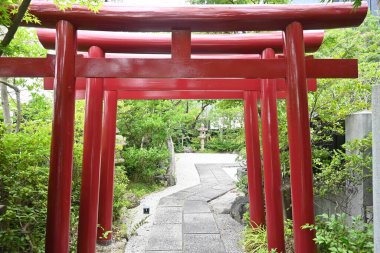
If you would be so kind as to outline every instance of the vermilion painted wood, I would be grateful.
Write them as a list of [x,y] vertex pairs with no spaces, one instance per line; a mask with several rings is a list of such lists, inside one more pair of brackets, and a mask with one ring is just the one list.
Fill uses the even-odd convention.
[[[286,78],[286,59],[267,59],[263,60],[255,59],[244,60],[234,59],[194,59],[181,61],[177,61],[169,59],[118,59],[114,58],[100,59],[78,58],[76,64],[76,77],[117,77],[140,78],[271,78]],[[351,59],[340,60],[334,59],[323,60],[311,59],[307,59],[307,66],[308,78],[356,78],[358,75],[357,60]]]
[[76,32],[74,27],[68,21],[59,21],[57,25],[57,40],[56,45],[57,63],[55,66],[55,76],[56,78],[54,100],[54,114],[53,119],[50,161],[50,168],[48,190],[47,216],[46,237],[46,246],[45,251],[49,253],[67,253],[69,250],[70,213],[71,203],[71,190],[73,158],[74,124],[75,100],[75,80]]
[[[102,133],[103,96],[103,78],[92,78],[87,80],[86,97],[85,122],[84,129],[83,154],[82,177],[79,214],[78,237],[77,251],[83,253],[81,252],[95,253],[96,249],[98,212],[99,194],[100,170],[101,141]],[[89,50],[89,57],[104,57],[105,55],[103,51],[98,47],[91,47]]]
[[0,76],[5,77],[54,77],[55,69],[55,57],[39,58],[14,57],[13,57],[0,57]]
[[[104,78],[104,89],[107,90],[170,90],[254,90],[258,91],[261,90],[260,84],[258,79],[155,79],[113,78]],[[53,90],[53,86],[54,78],[44,78],[44,90]],[[277,90],[282,91],[286,91],[286,84],[284,79],[275,79]],[[85,78],[77,78],[76,87],[77,90],[85,90]],[[309,91],[316,91],[317,87],[317,83],[316,79],[308,79],[308,85]]]
[[194,32],[239,31],[273,31],[284,30],[288,24],[296,20],[302,24],[305,30],[350,27],[361,25],[369,9],[365,3],[354,12],[352,3],[313,4],[309,5],[206,5],[179,7],[124,7],[120,5],[113,5],[105,4],[97,14],[82,7],[75,6],[62,12],[52,3],[44,2],[33,2],[29,8],[30,13],[36,16],[41,20],[41,24],[30,23],[22,25],[33,26],[40,26],[53,29],[59,20],[67,20],[74,24],[78,30],[89,30],[143,32],[169,32],[173,29],[189,29]]
[[[87,31],[78,31],[78,35],[77,42],[79,51],[86,51],[92,46],[97,46],[109,53],[135,53],[158,54],[169,54],[171,51],[171,38],[170,34],[150,34],[130,33]],[[283,49],[283,43],[282,32],[273,32],[269,33],[239,34],[214,34],[210,35],[198,34],[191,34],[191,50],[193,54],[259,54],[266,48],[272,48],[278,53],[282,53]],[[305,41],[305,48],[307,52],[313,52],[317,51],[323,41],[324,35],[324,31],[307,31],[304,33]],[[37,35],[42,45],[47,49],[54,49],[55,34],[55,30],[51,29],[37,29]]]
[[99,204],[98,223],[99,225],[97,233],[98,243],[104,245],[111,244],[112,233],[105,233],[112,230],[113,204],[114,173],[115,161],[115,150],[116,128],[117,106],[117,101],[118,97],[116,91],[106,91],[104,95],[104,111],[102,133],[101,170],[99,200]]
[[[193,59],[185,61],[177,61],[169,59],[128,59],[110,58],[106,59],[84,58],[78,57],[75,64],[76,68],[76,77],[106,77],[151,78],[285,78],[286,63],[285,59],[262,60],[256,59]],[[7,77],[52,77],[55,75],[50,65],[56,60],[51,58],[32,60],[34,58],[12,58],[2,57],[0,60],[0,76]],[[306,59],[306,70],[308,78],[357,78],[358,74],[357,59]],[[25,64],[25,61],[30,63]]]
[[[212,99],[234,99],[238,100],[243,99],[243,91],[229,90],[230,91],[210,90],[179,90],[157,91],[132,91],[118,91],[118,99],[121,100],[129,99],[130,100],[160,100],[175,99],[205,99],[203,100]],[[76,90],[76,100],[85,99],[85,90]],[[287,99],[287,91],[277,91],[277,99]]]
[[258,119],[257,96],[256,91],[244,91],[244,115],[245,131],[247,166],[248,190],[249,203],[250,221],[251,225],[255,227],[260,226],[265,224],[265,217],[263,196],[262,187],[261,157],[260,152],[260,145]]
[[171,58],[174,59],[183,59],[181,60],[190,59],[191,57],[191,52],[192,54],[191,47],[191,31],[189,30],[173,30],[172,34],[171,49]]
[[[266,223],[268,243],[268,251],[275,249],[279,252],[285,252],[284,227],[282,197],[282,177],[280,159],[277,110],[277,92],[275,80],[267,79],[261,79],[261,96],[260,103],[261,107],[262,141],[263,163],[264,171],[264,182],[266,210]],[[275,58],[275,52],[271,49],[268,48],[263,51],[262,56],[263,59],[271,59]]]
[[343,78],[344,75],[350,76],[346,78],[358,78],[358,59],[351,59],[347,60],[343,59],[306,59],[306,74],[307,78]]
[[198,91],[118,91],[118,99],[123,99],[123,100],[127,99],[132,100],[148,100],[171,99],[206,99],[204,100],[211,99],[243,99],[243,91],[216,91],[218,90],[212,91],[208,90],[206,91],[200,90]]
[[306,224],[314,224],[313,180],[312,167],[310,133],[307,90],[306,81],[306,68],[304,58],[304,52],[302,26],[300,23],[294,22],[288,26],[285,33],[286,45],[286,53],[288,64],[287,74],[288,88],[287,108],[290,167],[293,220],[293,225],[295,245],[295,252],[298,253],[308,252],[312,253],[316,252],[316,246],[314,241],[315,235],[314,230],[300,228]]
[[[220,90],[260,90],[260,85],[258,79],[186,79],[170,79],[166,78],[160,79],[148,78],[144,79],[130,78],[104,78],[104,86],[105,90],[133,90],[137,91],[152,90]],[[44,78],[44,90],[53,90],[53,86],[54,78]],[[76,90],[85,90],[85,78],[77,78]],[[279,90],[286,90],[285,82],[283,79],[279,85]],[[314,83],[312,87],[316,87],[316,83]]]

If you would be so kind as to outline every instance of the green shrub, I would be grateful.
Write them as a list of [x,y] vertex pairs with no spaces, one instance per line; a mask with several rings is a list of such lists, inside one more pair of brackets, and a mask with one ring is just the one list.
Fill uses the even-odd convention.
[[348,225],[348,217],[344,214],[338,214],[329,216],[326,214],[317,216],[316,225],[304,225],[304,229],[316,230],[316,236],[315,240],[319,248],[322,253],[328,252],[335,253],[368,253],[373,252],[373,225],[371,224],[364,223],[361,217],[353,217],[351,222]]
[[0,203],[7,205],[6,213],[0,216],[0,251],[7,252],[42,252],[44,247],[45,228],[47,197],[47,190],[49,169],[50,133],[51,125],[31,124],[23,127],[22,131],[18,133],[1,132],[0,137],[0,186],[1,194]]
[[235,133],[231,133],[231,135],[224,136],[224,138],[217,137],[213,137],[205,143],[205,148],[219,152],[231,152],[238,151],[241,149],[242,145],[241,141],[237,138]]
[[[35,120],[30,117],[30,121],[23,123],[19,133],[6,132],[0,122],[0,204],[5,204],[7,208],[6,212],[0,216],[0,252],[44,252],[46,219],[49,166],[51,131],[51,122],[44,120]],[[75,252],[81,184],[81,174],[83,147],[82,138],[77,137],[74,144],[72,190],[70,237],[71,252]],[[127,202],[125,196],[128,181],[124,168],[116,168],[115,175],[114,198],[114,219],[120,218],[122,208]],[[80,135],[81,125],[77,123],[76,135]]]
[[237,188],[246,195],[248,195],[248,179],[247,175],[245,175],[239,179],[236,183]]
[[129,179],[135,182],[153,182],[157,176],[161,176],[166,173],[166,169],[168,165],[169,159],[169,153],[167,149],[160,149],[155,147],[149,149],[129,147],[123,152],[123,156],[125,160],[125,166],[127,174]]
[[[260,226],[255,228],[248,224],[244,230],[243,235],[244,239],[243,240],[243,245],[246,253],[276,253],[277,251],[273,249],[269,252],[268,249],[267,232],[265,226]],[[285,225],[284,231],[285,235],[285,244],[286,252],[290,253],[294,253],[293,244],[293,237],[292,220],[286,220],[284,225]],[[249,223],[249,211],[244,216],[247,223]]]
[[125,168],[122,166],[116,166],[115,168],[114,185],[114,192],[113,213],[113,220],[116,222],[120,220],[122,213],[124,207],[128,206],[128,201],[126,198],[126,192],[128,184],[129,181],[125,172]]
[[251,225],[247,225],[244,231],[244,241],[243,241],[245,252],[250,253],[266,253],[268,252],[267,247],[267,237],[266,230],[264,227],[260,226],[256,228],[252,227]]

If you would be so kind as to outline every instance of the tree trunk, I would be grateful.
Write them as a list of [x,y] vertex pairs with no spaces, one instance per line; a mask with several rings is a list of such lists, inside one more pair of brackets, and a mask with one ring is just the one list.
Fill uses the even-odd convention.
[[[1,94],[2,101],[6,101],[8,103],[3,103],[4,121],[7,126],[12,125],[12,120],[10,116],[10,110],[9,105],[7,88],[9,87],[9,88],[13,89],[16,95],[17,111],[17,115],[16,128],[15,133],[19,132],[22,116],[21,102],[20,93],[21,92],[19,88],[18,87],[7,82],[5,78],[0,78],[0,85],[2,85],[2,89]],[[10,118],[5,117],[6,113],[9,117]],[[5,88],[3,93],[3,87]]]
[[16,127],[15,131],[16,133],[19,132],[20,128],[21,121],[22,117],[21,100],[20,95],[20,91],[16,91],[16,95],[17,109],[17,116]]
[[[8,96],[7,86],[3,84],[1,84],[1,99],[3,111],[4,123],[6,127],[10,130],[10,129],[12,125],[12,121],[10,112],[10,108]],[[0,81],[6,82],[6,79],[4,78],[0,78]]]

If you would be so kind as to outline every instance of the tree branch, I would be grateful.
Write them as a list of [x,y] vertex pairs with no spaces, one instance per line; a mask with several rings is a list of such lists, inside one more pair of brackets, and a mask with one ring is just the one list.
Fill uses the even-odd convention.
[[9,87],[15,91],[16,93],[20,93],[20,89],[16,86],[4,81],[0,80],[0,83],[5,85]]
[[13,39],[22,21],[29,6],[31,2],[31,0],[23,0],[18,9],[18,11],[12,22],[12,23],[0,44],[1,45],[0,50],[0,57],[3,53],[3,48],[7,47]]

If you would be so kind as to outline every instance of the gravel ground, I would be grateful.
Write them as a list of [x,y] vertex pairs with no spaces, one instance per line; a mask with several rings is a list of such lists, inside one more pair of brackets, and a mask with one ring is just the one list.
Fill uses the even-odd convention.
[[209,163],[234,163],[237,156],[233,154],[206,154],[184,153],[176,154],[176,172],[177,184],[162,191],[150,195],[142,199],[140,206],[130,210],[129,215],[131,219],[127,224],[128,228],[142,220],[145,216],[142,212],[143,207],[150,206],[150,215],[145,224],[137,230],[137,235],[132,237],[126,246],[125,253],[143,253],[150,233],[157,204],[161,198],[169,195],[189,187],[199,184],[200,182],[198,174],[194,164]]

